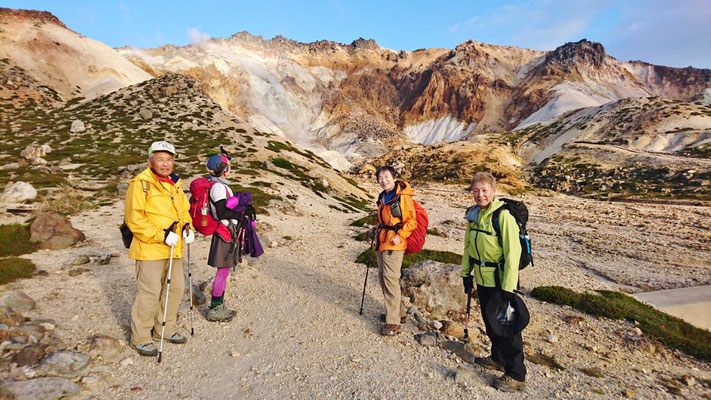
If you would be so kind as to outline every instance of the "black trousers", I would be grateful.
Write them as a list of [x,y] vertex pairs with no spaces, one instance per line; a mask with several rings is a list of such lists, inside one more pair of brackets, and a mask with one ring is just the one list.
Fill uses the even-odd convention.
[[526,372],[526,368],[524,364],[523,343],[521,332],[509,338],[500,336],[494,333],[490,325],[484,317],[486,307],[490,301],[503,302],[499,289],[492,287],[485,287],[477,285],[477,289],[480,305],[482,317],[485,325],[487,335],[491,342],[491,356],[492,360],[505,366],[505,374],[518,381],[525,381]]

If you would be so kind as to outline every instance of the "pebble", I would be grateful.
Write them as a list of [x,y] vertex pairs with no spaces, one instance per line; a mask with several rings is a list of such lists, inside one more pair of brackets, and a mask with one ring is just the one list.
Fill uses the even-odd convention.
[[128,366],[133,365],[134,362],[132,358],[128,357],[120,361],[120,366],[124,367]]
[[633,330],[633,332],[637,335],[642,335],[642,333],[643,333],[641,329],[637,327],[636,326]]
[[558,337],[554,335],[549,335],[546,339],[547,342],[552,343],[557,343],[558,341]]
[[434,329],[438,330],[442,328],[443,325],[442,324],[440,321],[432,321],[431,325]]
[[46,331],[52,331],[55,329],[55,325],[51,324],[53,323],[43,322],[45,323],[40,323],[39,326],[43,328]]
[[230,353],[231,357],[235,358],[240,357],[241,354],[240,353],[235,351],[231,351]]

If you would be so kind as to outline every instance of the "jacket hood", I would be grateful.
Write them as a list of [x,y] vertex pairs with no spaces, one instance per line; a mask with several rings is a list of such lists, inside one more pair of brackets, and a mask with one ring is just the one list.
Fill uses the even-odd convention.
[[[395,182],[395,194],[400,196],[404,195],[409,196],[413,196],[414,192],[410,185],[407,182],[399,180]],[[387,191],[382,190],[378,197],[378,202],[381,203]]]

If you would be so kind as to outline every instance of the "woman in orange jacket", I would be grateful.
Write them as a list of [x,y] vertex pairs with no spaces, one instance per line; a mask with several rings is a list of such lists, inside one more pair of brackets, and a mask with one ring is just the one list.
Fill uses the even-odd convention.
[[400,281],[402,261],[407,245],[407,239],[417,226],[416,213],[412,197],[413,191],[408,183],[396,180],[397,173],[392,166],[382,166],[375,172],[379,184],[383,190],[378,197],[377,256],[380,283],[383,291],[386,313],[380,317],[386,323],[381,328],[380,333],[385,336],[391,336],[401,333],[402,329],[400,324],[404,322],[406,311],[401,303],[401,292]]

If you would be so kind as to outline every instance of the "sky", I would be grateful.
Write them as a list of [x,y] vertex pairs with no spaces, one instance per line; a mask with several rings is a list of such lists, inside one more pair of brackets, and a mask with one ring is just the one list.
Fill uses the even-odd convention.
[[623,61],[640,60],[654,64],[679,67],[711,68],[711,0],[593,0],[441,1],[412,0],[408,1],[367,0],[281,1],[271,0],[229,1],[206,0],[200,1],[96,1],[66,0],[60,1],[0,0],[0,7],[32,9],[50,11],[74,31],[114,47],[129,45],[141,48],[157,47],[164,44],[183,45],[210,38],[226,38],[238,32],[245,31],[268,39],[278,35],[301,42],[324,40],[349,43],[359,38],[374,39],[380,46],[395,50],[413,50],[421,48],[452,48],[470,39],[490,44],[505,45],[541,50],[551,50],[568,42],[586,39],[602,43],[608,54]]

